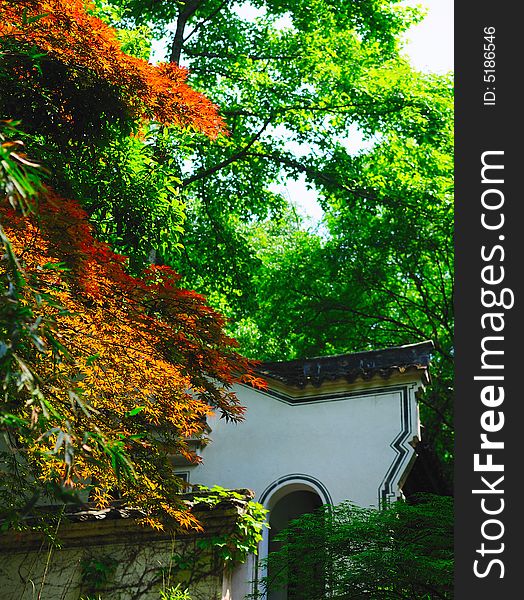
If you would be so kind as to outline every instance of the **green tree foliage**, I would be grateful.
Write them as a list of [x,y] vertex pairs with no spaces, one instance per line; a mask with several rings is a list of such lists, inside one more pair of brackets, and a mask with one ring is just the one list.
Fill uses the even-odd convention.
[[[174,60],[189,67],[191,84],[206,91],[219,106],[231,133],[212,144],[196,135],[173,130],[151,135],[150,149],[161,162],[169,156],[171,173],[180,180],[180,197],[186,211],[182,252],[173,253],[171,244],[154,242],[156,260],[174,265],[190,284],[231,319],[230,332],[241,342],[243,353],[258,359],[282,359],[356,351],[432,339],[435,344],[432,385],[423,399],[424,436],[437,451],[450,479],[452,467],[453,291],[452,237],[453,217],[453,78],[416,72],[402,55],[401,36],[421,15],[391,0],[334,3],[327,0],[291,4],[265,0],[231,3],[214,0],[189,0],[180,3],[119,1],[122,25],[148,27],[157,39],[157,57]],[[300,180],[317,193],[325,218],[316,230],[303,222],[281,188],[289,180]],[[147,234],[138,210],[119,236],[134,239],[129,229]],[[144,260],[147,243],[141,243],[137,261]],[[103,222],[95,206],[92,215]]]
[[[154,1],[98,0],[97,13],[118,28],[126,50],[142,58],[155,47],[155,59],[170,59],[190,68],[190,82],[218,104],[230,133],[212,142],[196,131],[150,124],[141,126],[143,136],[128,136],[132,124],[107,88],[79,78],[65,79],[74,98],[82,98],[82,111],[75,132],[56,127],[57,100],[30,92],[34,82],[28,81],[26,91],[3,95],[3,110],[8,116],[34,115],[30,138],[25,140],[30,155],[49,167],[55,190],[78,199],[91,215],[102,238],[129,258],[135,273],[151,261],[175,267],[184,276],[184,284],[206,295],[210,303],[230,318],[229,332],[240,341],[243,354],[259,359],[284,359],[364,350],[431,339],[435,342],[432,385],[423,398],[424,437],[436,450],[451,479],[453,446],[452,409],[453,351],[452,178],[453,94],[451,77],[416,73],[402,55],[401,34],[422,16],[396,0],[281,2],[271,0],[231,3],[218,0]],[[325,218],[316,230],[303,222],[281,188],[289,180],[300,180],[317,193]],[[62,76],[37,54],[26,59],[56,78]]]
[[415,503],[399,501],[380,511],[357,507],[347,502],[334,507],[323,507],[313,514],[307,514],[292,522],[278,537],[282,545],[278,551],[270,554],[267,562],[268,574],[261,582],[262,590],[287,589],[289,598],[304,600],[319,600],[327,597],[337,600],[402,600],[428,600],[453,598],[453,503],[449,496],[420,496]]

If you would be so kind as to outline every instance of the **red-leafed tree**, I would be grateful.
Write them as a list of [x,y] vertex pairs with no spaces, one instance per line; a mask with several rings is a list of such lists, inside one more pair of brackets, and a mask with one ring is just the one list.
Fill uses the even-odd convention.
[[[173,63],[164,63],[154,66],[142,59],[127,55],[121,49],[115,31],[93,14],[93,5],[82,0],[9,1],[3,0],[0,4],[0,36],[2,40],[3,69],[12,76],[12,100],[4,98],[4,108],[33,122],[27,125],[37,130],[47,127],[62,127],[66,135],[78,135],[84,131],[93,131],[98,120],[147,118],[166,124],[193,128],[213,137],[223,131],[224,125],[214,105],[204,96],[186,85],[187,70]],[[4,74],[4,85],[9,84]]]
[[223,124],[214,104],[185,84],[186,71],[174,64],[154,66],[122,52],[114,31],[93,15],[91,7],[80,1],[6,2],[0,3],[1,105],[8,119],[0,123],[0,232],[3,251],[0,272],[3,287],[0,308],[0,364],[3,396],[0,411],[4,465],[0,475],[1,501],[11,519],[27,512],[42,495],[52,498],[89,489],[97,506],[107,506],[117,488],[123,500],[144,510],[146,522],[159,528],[166,519],[185,526],[198,526],[177,495],[182,485],[170,468],[170,458],[178,452],[194,460],[186,439],[205,435],[205,417],[213,410],[234,421],[241,419],[243,410],[230,388],[236,381],[257,384],[248,362],[235,351],[235,342],[223,334],[223,319],[207,306],[203,296],[177,287],[178,276],[169,267],[151,266],[139,277],[128,274],[126,257],[113,253],[107,244],[97,241],[86,213],[75,199],[66,199],[41,181],[46,172],[23,154],[21,136],[31,141],[39,136],[53,144],[98,144],[115,123],[124,124],[130,134],[139,135],[140,125],[152,119],[163,125],[193,128],[212,137],[223,132]]

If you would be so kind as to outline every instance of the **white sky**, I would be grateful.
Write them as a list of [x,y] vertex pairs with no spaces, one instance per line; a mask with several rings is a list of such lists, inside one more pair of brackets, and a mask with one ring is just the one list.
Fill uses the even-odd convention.
[[411,28],[408,33],[406,50],[414,66],[420,70],[444,73],[453,70],[454,64],[454,39],[453,35],[454,25],[454,0],[419,0],[419,4],[428,10],[426,17],[420,24]]

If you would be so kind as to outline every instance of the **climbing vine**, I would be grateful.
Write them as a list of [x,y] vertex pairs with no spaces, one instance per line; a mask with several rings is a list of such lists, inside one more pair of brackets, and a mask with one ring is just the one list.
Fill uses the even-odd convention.
[[[231,566],[245,562],[249,554],[257,554],[259,544],[262,538],[264,528],[268,526],[266,518],[268,511],[259,503],[249,500],[236,520],[234,531],[201,540],[199,543],[202,548],[210,547],[215,549],[227,565]],[[242,500],[243,496],[239,493],[217,486],[210,488],[199,486],[199,490],[207,492],[205,496],[196,495],[193,501],[195,506],[202,505],[212,508],[226,501],[237,500]]]

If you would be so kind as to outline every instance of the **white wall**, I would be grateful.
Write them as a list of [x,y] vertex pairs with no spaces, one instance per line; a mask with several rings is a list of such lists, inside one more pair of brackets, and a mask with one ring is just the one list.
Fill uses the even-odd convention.
[[[327,384],[315,389],[308,385],[301,393],[290,389],[293,399],[286,395],[285,385],[263,392],[241,385],[235,390],[241,402],[247,408],[245,421],[236,425],[217,418],[209,419],[211,443],[202,451],[203,463],[191,469],[190,482],[211,486],[218,485],[228,488],[247,488],[255,491],[255,499],[271,510],[280,499],[290,492],[304,490],[317,492],[323,503],[337,504],[347,499],[363,507],[378,507],[385,500],[396,500],[414,458],[414,445],[420,438],[419,416],[415,393],[422,387],[423,371],[395,375],[386,381],[378,377],[369,382]],[[257,563],[252,557],[232,575],[231,600],[242,600],[251,592]],[[259,557],[266,558],[269,548],[269,534],[266,529],[259,550]]]
[[230,488],[249,488],[255,492],[257,500],[263,499],[267,506],[271,494],[262,497],[265,490],[280,479],[299,474],[306,475],[322,484],[334,504],[349,499],[361,506],[378,506],[381,492],[385,489],[389,472],[390,488],[398,493],[398,484],[415,452],[410,444],[419,434],[418,413],[414,393],[418,385],[417,380],[398,382],[391,378],[385,386],[356,389],[348,385],[347,396],[335,399],[308,399],[305,403],[292,404],[251,388],[240,386],[236,390],[241,402],[247,409],[245,421],[239,424],[227,423],[223,420],[214,418],[210,420],[212,442],[202,451],[203,463],[191,470],[191,481],[210,486],[216,484]]

